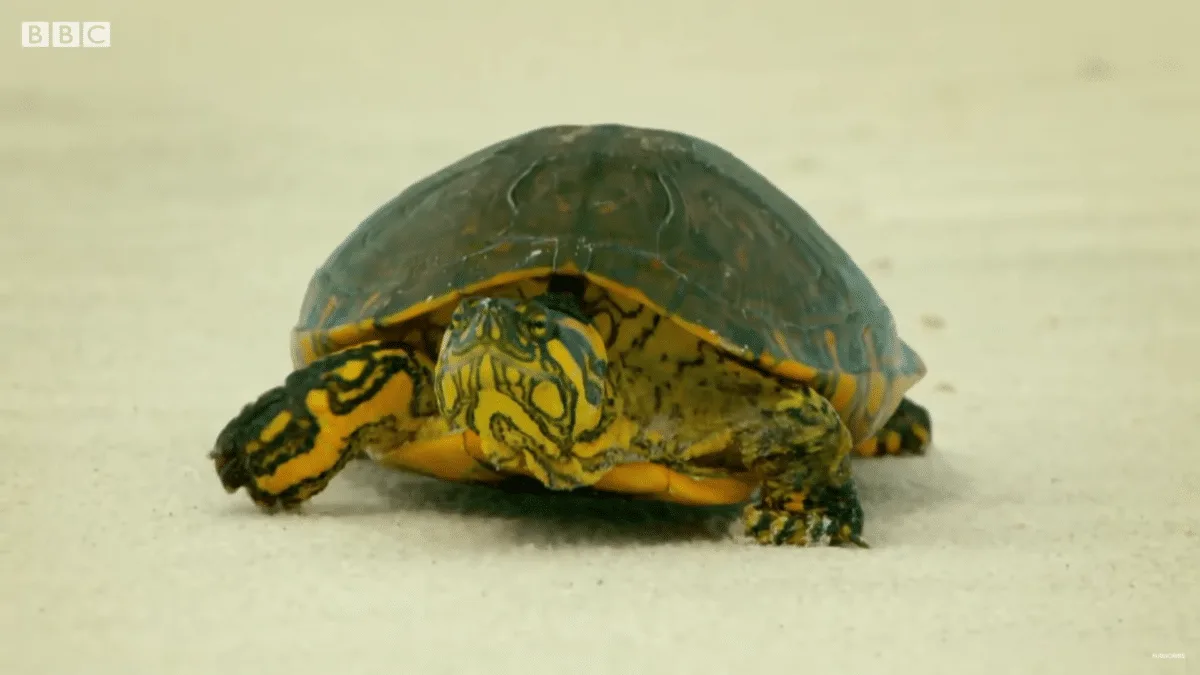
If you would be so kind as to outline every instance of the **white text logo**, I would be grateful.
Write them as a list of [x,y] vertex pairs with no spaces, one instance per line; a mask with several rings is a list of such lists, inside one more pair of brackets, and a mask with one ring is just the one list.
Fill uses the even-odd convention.
[[21,26],[22,32],[22,47],[30,48],[43,47],[109,47],[111,39],[110,22],[23,22]]

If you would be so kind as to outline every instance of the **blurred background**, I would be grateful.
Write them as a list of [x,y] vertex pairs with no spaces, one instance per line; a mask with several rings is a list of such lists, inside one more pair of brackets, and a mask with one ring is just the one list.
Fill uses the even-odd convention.
[[[1153,652],[1197,654],[1198,581],[1182,561],[1197,550],[1195,429],[1200,428],[1200,203],[1200,5],[1189,0],[956,2],[520,2],[161,3],[4,0],[0,15],[0,223],[0,423],[8,465],[0,479],[0,672],[15,674],[125,672],[514,672],[726,672],[781,667],[829,672],[1050,672],[1185,673],[1186,659],[1152,659]],[[311,272],[360,220],[407,185],[481,146],[540,125],[613,121],[671,128],[707,138],[740,156],[804,205],[867,271],[931,372],[914,394],[934,412],[935,450],[920,460],[861,464],[873,552],[767,551],[693,532],[696,515],[585,511],[563,519],[467,490],[360,474],[336,483],[305,518],[266,519],[222,492],[204,455],[225,419],[288,372],[287,337]],[[109,49],[21,49],[21,21],[111,21]]]

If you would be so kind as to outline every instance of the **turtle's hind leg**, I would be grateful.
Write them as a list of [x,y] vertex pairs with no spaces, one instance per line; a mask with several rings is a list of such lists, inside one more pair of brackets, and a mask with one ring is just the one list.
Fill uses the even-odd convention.
[[906,397],[892,416],[875,435],[860,442],[855,448],[856,453],[865,457],[888,455],[912,455],[923,454],[931,442],[932,438],[931,416],[927,410]]
[[412,438],[429,417],[437,414],[436,398],[432,388],[432,362],[424,355],[401,343],[369,342],[326,356],[290,374],[283,385],[272,389],[244,408],[219,434],[210,456],[225,490],[232,493],[244,487],[253,501],[264,509],[291,508],[318,494],[352,457],[402,445]]

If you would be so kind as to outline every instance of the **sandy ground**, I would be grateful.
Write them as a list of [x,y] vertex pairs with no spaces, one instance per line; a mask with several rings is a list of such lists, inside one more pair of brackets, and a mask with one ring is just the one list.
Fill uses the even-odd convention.
[[[1200,428],[1200,61],[1195,1],[992,3],[933,2],[759,3],[755,10],[712,1],[576,3],[295,3],[284,13],[218,0],[199,10],[126,0],[81,4],[9,0],[0,10],[0,206],[0,425],[6,466],[0,473],[0,672],[8,674],[261,673],[1183,673],[1200,654],[1197,432]],[[728,513],[506,496],[354,467],[299,515],[268,517],[221,491],[206,453],[224,421],[288,370],[287,336],[311,271],[360,219],[404,186],[478,146],[538,125],[613,120],[675,128],[710,138],[749,160],[810,209],[870,274],[931,371],[915,393],[935,414],[936,444],[929,457],[859,463],[872,551],[765,549],[740,541]],[[112,20],[110,50],[20,50],[18,21]]]

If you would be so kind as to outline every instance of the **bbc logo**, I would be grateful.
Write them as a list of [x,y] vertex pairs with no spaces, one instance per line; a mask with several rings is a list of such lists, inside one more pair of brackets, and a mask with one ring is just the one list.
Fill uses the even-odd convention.
[[110,47],[111,39],[110,22],[22,22],[22,47],[28,48],[47,47]]

